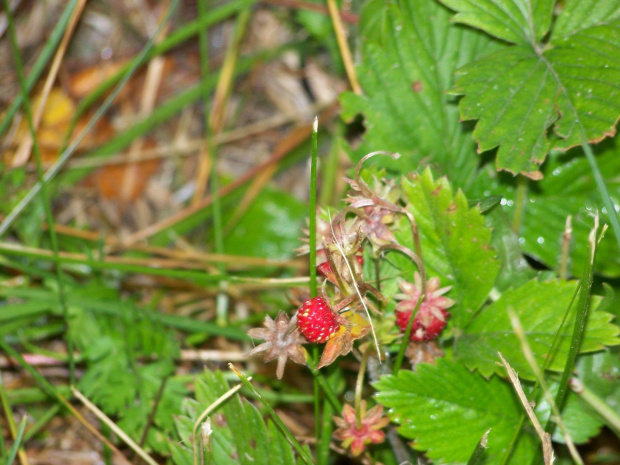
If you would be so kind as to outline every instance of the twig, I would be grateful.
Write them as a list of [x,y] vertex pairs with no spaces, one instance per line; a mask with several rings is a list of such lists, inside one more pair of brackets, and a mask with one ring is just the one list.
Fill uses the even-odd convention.
[[[261,164],[256,166],[219,190],[219,196],[222,197],[232,192],[246,183],[267,167],[278,162],[289,154],[291,150],[297,146],[312,133],[312,128],[310,124],[296,129],[276,148],[270,159]],[[198,203],[189,206],[177,213],[163,220],[133,234],[123,242],[124,247],[128,247],[174,225],[211,205],[213,201],[213,196],[209,195]],[[337,108],[335,105],[330,107],[323,112],[323,117],[328,118],[335,114]]]
[[518,377],[516,373],[504,358],[500,352],[497,352],[503,364],[506,369],[511,382],[524,408],[542,443],[543,455],[545,465],[552,465],[555,459],[550,436],[550,434],[544,431],[529,402],[522,388]]
[[337,5],[335,0],[327,0],[327,4],[341,54],[349,82],[354,93],[360,95],[363,93],[357,77],[350,49],[347,41],[346,34]]
[[122,440],[144,460],[150,465],[158,465],[156,461],[151,457],[122,430],[108,417],[96,406],[91,402],[80,392],[72,385],[71,390],[75,397],[79,399],[96,417],[105,424]]

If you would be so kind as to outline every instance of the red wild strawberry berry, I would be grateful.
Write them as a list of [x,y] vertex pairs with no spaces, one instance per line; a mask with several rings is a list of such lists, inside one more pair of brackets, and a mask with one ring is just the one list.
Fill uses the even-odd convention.
[[[410,340],[418,342],[423,341],[429,341],[435,339],[443,330],[447,323],[447,319],[450,315],[449,311],[443,310],[433,312],[430,307],[423,305],[417,313],[412,324],[410,336]],[[405,332],[412,313],[411,311],[396,311],[396,323],[401,332]]]
[[300,331],[309,342],[318,343],[326,342],[334,334],[340,329],[340,324],[337,322],[336,317],[329,305],[322,297],[316,297],[312,299],[306,300],[298,310],[297,317],[297,324]]

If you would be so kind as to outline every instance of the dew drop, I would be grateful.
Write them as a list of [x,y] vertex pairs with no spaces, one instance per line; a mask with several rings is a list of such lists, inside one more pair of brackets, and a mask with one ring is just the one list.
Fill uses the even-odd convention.
[[543,237],[539,236],[537,239],[537,241],[539,244],[543,244],[545,240]]

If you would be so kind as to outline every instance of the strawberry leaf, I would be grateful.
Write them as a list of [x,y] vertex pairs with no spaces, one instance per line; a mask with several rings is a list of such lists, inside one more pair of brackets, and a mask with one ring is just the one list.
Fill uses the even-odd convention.
[[[515,44],[461,68],[452,93],[465,96],[459,101],[462,120],[478,120],[473,134],[480,152],[499,147],[497,155],[497,168],[539,179],[543,176],[538,169],[552,146],[562,149],[580,145],[584,138],[593,143],[615,134],[615,124],[620,114],[620,90],[617,85],[620,75],[620,22],[617,11],[620,0],[607,1],[604,10],[613,12],[612,19],[596,14],[596,19],[576,25],[569,16],[574,12],[579,12],[578,16],[585,16],[579,0],[568,0],[564,10],[558,16],[558,29],[552,33],[550,43],[539,42],[549,25],[551,7],[555,2],[545,0],[518,2],[511,1],[471,0],[467,1],[441,0],[458,12],[454,18]],[[483,10],[492,12],[499,8],[503,14],[476,14]]]
[[[485,465],[499,464],[510,444],[520,419],[522,408],[508,383],[496,376],[487,381],[480,374],[469,372],[460,362],[438,359],[437,365],[419,364],[416,372],[401,370],[397,376],[384,376],[375,385],[378,391],[376,398],[382,404],[390,408],[390,419],[400,424],[399,433],[408,438],[415,440],[412,444],[415,449],[424,450],[429,458],[440,463],[463,464],[467,462],[481,437],[491,427],[488,439]],[[524,430],[511,456],[510,464],[530,463],[538,440]]]
[[[533,280],[516,289],[507,291],[495,302],[483,309],[479,315],[466,327],[462,336],[457,339],[455,354],[470,368],[479,370],[483,376],[489,376],[494,373],[503,374],[503,369],[496,364],[496,355],[499,350],[522,378],[531,380],[536,379],[522,352],[521,345],[511,325],[507,309],[512,309],[518,316],[539,367],[543,366],[558,331],[558,341],[549,370],[562,371],[565,363],[571,341],[575,316],[574,305],[561,329],[560,324],[576,290],[577,282],[554,281],[544,282]],[[607,345],[620,344],[620,329],[611,323],[612,315],[596,310],[601,298],[594,297],[581,349],[582,352],[590,352],[602,349]]]
[[[569,160],[552,153],[542,170],[544,174],[544,178],[527,189],[527,198],[524,202],[523,221],[519,230],[519,240],[524,252],[540,261],[552,269],[557,269],[562,245],[562,237],[568,215],[572,216],[572,235],[568,274],[579,273],[588,257],[588,243],[587,239],[593,223],[591,215],[593,208],[601,199],[587,159],[574,157]],[[620,206],[620,179],[617,175],[620,170],[620,151],[616,145],[604,143],[605,147],[597,146],[597,162],[615,204]],[[608,234],[599,244],[595,266],[596,272],[611,276],[620,276],[620,262],[617,242]],[[511,217],[518,207],[515,190],[503,184],[490,189],[506,197],[504,208]],[[605,208],[600,214],[603,222],[610,221]]]
[[[414,175],[403,181],[403,190],[410,211],[414,216],[419,226],[423,259],[430,275],[440,277],[441,287],[451,285],[453,289],[446,295],[456,301],[456,305],[450,309],[452,323],[458,327],[464,326],[486,299],[495,281],[499,268],[499,262],[495,259],[496,253],[489,245],[491,233],[477,207],[469,208],[467,200],[460,190],[455,193],[446,178],[433,179],[432,174],[428,168],[420,175]],[[397,236],[400,242],[413,248],[410,228],[402,227]],[[403,278],[408,276],[403,268]]]
[[[250,403],[235,395],[210,414],[212,433],[210,437],[211,447],[211,460],[206,463],[241,465],[292,465],[296,463],[293,449],[281,431],[270,422],[265,423],[258,409]],[[184,415],[174,418],[181,441],[169,442],[173,461],[177,465],[193,465],[192,450],[194,423],[202,412],[228,391],[229,387],[221,372],[205,371],[203,375],[195,379],[196,400],[186,399],[184,406]]]
[[474,182],[477,162],[470,133],[460,124],[457,102],[445,92],[452,87],[454,71],[472,60],[482,56],[494,47],[492,40],[480,32],[450,23],[450,12],[434,0],[407,0],[395,3],[372,0],[365,4],[360,21],[362,40],[362,62],[356,69],[365,95],[358,95],[348,92],[341,94],[344,119],[351,119],[360,113],[364,118],[365,134],[363,143],[355,151],[353,157],[357,160],[368,153],[379,149],[402,153],[403,157],[397,162],[376,159],[376,164],[384,164],[400,172],[414,171],[421,162],[430,162],[443,173],[447,173],[455,184],[464,188]]
[[555,0],[442,0],[442,3],[458,12],[452,20],[483,30],[493,36],[511,43],[522,44],[534,43],[541,40],[547,31],[551,22],[552,10]]

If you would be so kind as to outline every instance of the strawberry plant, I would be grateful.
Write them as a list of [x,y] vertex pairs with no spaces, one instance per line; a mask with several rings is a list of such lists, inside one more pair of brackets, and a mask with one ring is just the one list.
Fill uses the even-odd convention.
[[[44,448],[46,422],[71,416],[93,434],[110,464],[109,452],[153,464],[467,464],[504,465],[620,462],[620,311],[617,297],[620,268],[620,165],[616,134],[620,110],[620,0],[368,0],[321,5],[294,1],[278,7],[233,0],[209,11],[204,0],[178,18],[199,16],[168,35],[159,34],[183,2],[173,1],[154,17],[164,18],[137,57],[91,91],[79,104],[55,165],[44,175],[29,93],[78,7],[69,2],[29,78],[25,78],[12,8],[5,0],[7,30],[21,94],[1,116],[0,131],[31,137],[0,160],[17,167],[0,180],[0,191],[7,200],[0,208],[0,348],[3,352],[0,396],[3,412],[0,461],[27,460],[29,444]],[[134,158],[153,129],[184,109],[184,116],[156,136],[186,143],[185,126],[204,126],[197,163],[178,170],[169,162],[141,201],[114,209],[107,198],[94,225],[121,224],[112,235],[76,228],[87,220],[80,195],[64,210],[76,184],[94,164],[127,147]],[[277,82],[289,90],[266,93],[283,99],[290,89],[303,89],[295,104],[307,101],[318,54],[351,86],[321,113],[321,147],[316,126],[302,124],[281,140],[277,130],[271,159],[241,175],[233,168],[224,175],[216,157],[221,144],[264,130],[261,125],[224,133],[236,121],[245,121],[244,104],[265,105],[246,89]],[[199,83],[156,105],[154,95],[142,95],[139,121],[102,142],[89,142],[76,169],[60,170],[80,144],[70,135],[88,109],[104,95],[101,108],[85,126],[87,135],[121,91],[129,101],[114,108],[121,115],[133,104],[125,85],[155,91],[163,61],[148,66],[146,84],[130,81],[144,60],[159,59],[193,35],[199,39]],[[210,61],[207,27],[234,16],[226,55]],[[271,50],[253,49],[264,31],[290,21],[291,29],[269,35],[268,45],[281,36],[292,42]],[[36,175],[31,188],[27,168],[16,165],[31,144]],[[280,168],[297,170],[290,174],[265,187]],[[101,182],[102,173],[90,173],[82,188]],[[311,152],[309,181],[298,173]],[[148,206],[156,200],[167,206],[149,217]],[[251,78],[235,88],[232,81],[250,70]],[[138,166],[133,158],[123,172],[122,182]],[[210,72],[214,62],[223,64],[217,82]],[[334,89],[310,89],[317,100]],[[186,124],[194,113],[205,117],[199,124]],[[37,421],[15,420],[27,410]],[[85,409],[105,426],[93,427]],[[161,178],[177,190],[165,194]],[[345,153],[349,164],[336,175]],[[142,228],[129,234],[134,219]],[[252,18],[257,20],[244,42]]]

